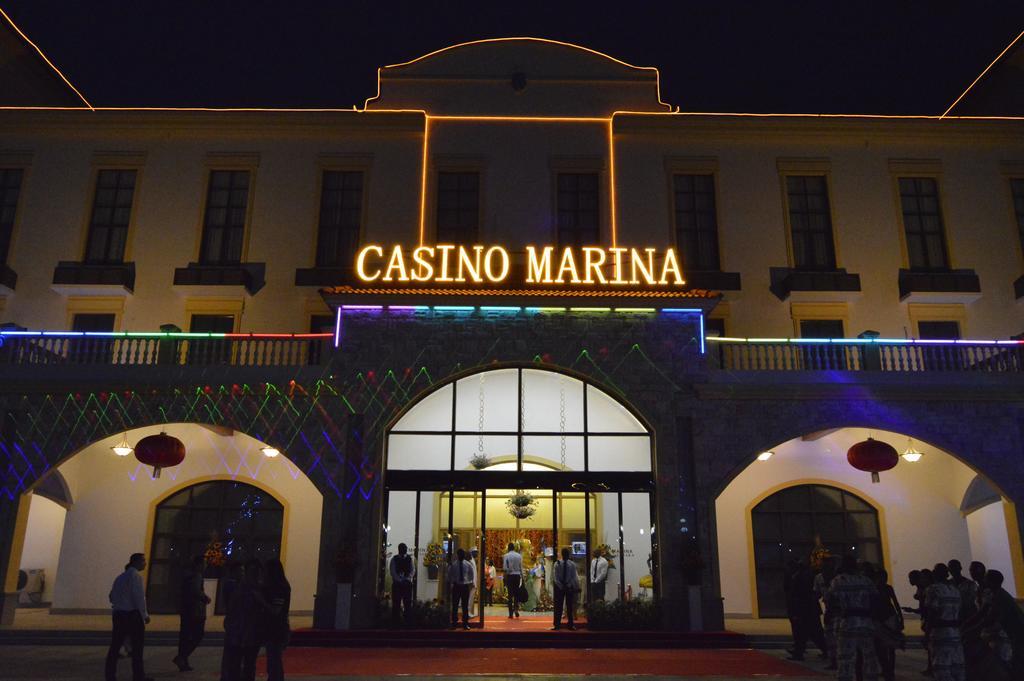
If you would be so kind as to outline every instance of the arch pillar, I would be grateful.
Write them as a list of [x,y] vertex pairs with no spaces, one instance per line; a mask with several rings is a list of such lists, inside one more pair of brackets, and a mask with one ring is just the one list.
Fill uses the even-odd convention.
[[18,574],[27,527],[31,494],[26,492],[21,494],[15,499],[6,499],[0,502],[0,576],[2,587],[0,594],[0,625],[9,625],[13,623],[18,600],[17,585]]

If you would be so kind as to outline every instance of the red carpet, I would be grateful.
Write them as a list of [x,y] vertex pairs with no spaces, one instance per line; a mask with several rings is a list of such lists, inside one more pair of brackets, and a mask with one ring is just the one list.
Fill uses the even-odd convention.
[[[646,650],[588,649],[584,652],[578,649],[422,648],[413,651],[397,648],[340,649],[336,648],[289,648],[285,654],[284,665],[287,676],[369,676],[402,675],[543,674],[553,675],[602,674],[762,677],[772,675],[782,677],[812,677],[820,674],[754,650]],[[259,671],[265,672],[265,659],[259,659]]]

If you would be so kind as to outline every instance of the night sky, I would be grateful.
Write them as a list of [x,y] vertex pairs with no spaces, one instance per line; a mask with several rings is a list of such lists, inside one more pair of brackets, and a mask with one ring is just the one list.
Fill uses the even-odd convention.
[[450,44],[481,38],[524,35],[557,39],[588,46],[639,66],[656,66],[661,70],[663,99],[687,111],[940,114],[1024,27],[1024,2],[844,2],[837,0],[806,2],[652,2],[580,3],[551,0],[545,3],[377,2],[306,1],[278,2],[195,0],[113,2],[56,0],[0,0],[0,5],[96,106],[206,106],[349,107],[374,94],[377,66],[408,60]]

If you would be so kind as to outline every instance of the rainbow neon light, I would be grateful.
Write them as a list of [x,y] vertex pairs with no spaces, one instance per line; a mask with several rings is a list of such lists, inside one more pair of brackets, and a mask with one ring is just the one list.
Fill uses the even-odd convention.
[[771,343],[776,344],[839,344],[868,345],[872,344],[883,345],[1024,345],[1024,340],[1012,340],[938,339],[905,339],[883,338],[831,338],[823,339],[801,338],[753,338],[715,337],[707,337],[708,341],[719,343],[757,344]]

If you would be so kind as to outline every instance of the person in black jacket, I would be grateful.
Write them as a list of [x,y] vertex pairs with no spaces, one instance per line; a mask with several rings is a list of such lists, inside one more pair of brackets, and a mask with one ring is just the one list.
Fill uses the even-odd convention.
[[264,582],[263,595],[268,607],[264,632],[264,640],[266,651],[268,681],[284,681],[283,652],[290,638],[289,614],[291,589],[280,560],[273,559],[266,562],[266,574]]
[[193,670],[189,663],[189,657],[204,637],[207,605],[211,599],[205,594],[203,576],[205,561],[203,557],[196,555],[192,560],[181,581],[179,601],[180,629],[177,655],[172,660],[181,672]]

